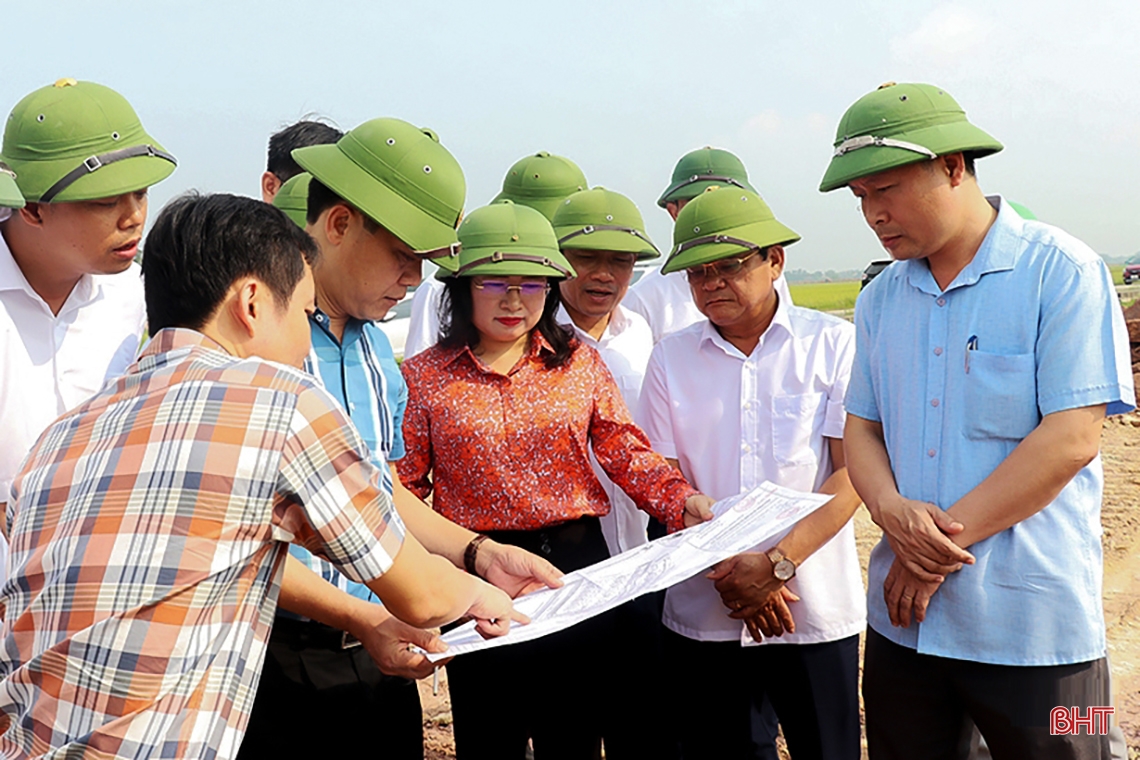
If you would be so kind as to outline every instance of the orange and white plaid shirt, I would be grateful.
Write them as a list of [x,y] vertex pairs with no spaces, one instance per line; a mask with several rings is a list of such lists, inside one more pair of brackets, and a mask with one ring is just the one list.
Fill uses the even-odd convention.
[[237,359],[196,331],[172,329],[159,332],[124,376],[51,425],[35,445],[15,481],[7,515],[11,548],[10,577],[0,592],[0,612],[4,619],[0,656],[0,752],[4,758],[229,758],[235,756],[246,726],[277,601],[287,547],[290,539],[332,562],[351,579],[366,583],[387,571],[403,543],[404,527],[383,489],[364,443],[331,397],[303,372],[259,359]]

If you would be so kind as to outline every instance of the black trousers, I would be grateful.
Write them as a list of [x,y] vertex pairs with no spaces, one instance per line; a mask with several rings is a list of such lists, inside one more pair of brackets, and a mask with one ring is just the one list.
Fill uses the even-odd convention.
[[953,760],[959,756],[963,722],[968,715],[984,736],[994,760],[1109,760],[1108,735],[1050,735],[1050,713],[1055,706],[1081,707],[1110,705],[1106,661],[1102,658],[1091,662],[1056,666],[1015,666],[995,665],[930,656],[896,644],[868,628],[863,687],[869,755],[872,760],[906,760],[918,758]]
[[[533,739],[535,760],[588,760],[596,757],[604,735],[607,760],[677,757],[670,727],[681,707],[661,701],[661,660],[654,646],[655,601],[645,597],[545,638],[458,657],[447,665],[458,760],[520,760],[525,757],[527,738]],[[597,518],[585,518],[541,531],[490,531],[491,539],[539,553],[567,573],[609,558]]]
[[683,760],[753,760],[770,751],[764,737],[757,737],[753,724],[765,696],[778,716],[793,760],[858,760],[860,756],[860,732],[858,706],[858,636],[819,644],[771,644],[760,647],[743,647],[737,642],[699,642],[666,630],[665,647],[667,662],[677,678],[669,701],[676,705],[691,705],[677,715],[676,730],[680,733]]
[[305,623],[278,618],[275,622],[248,727],[238,755],[239,760],[290,758],[363,757],[405,760],[424,759],[422,716],[418,691],[414,681],[382,674],[363,647],[340,649],[340,632],[315,622]]

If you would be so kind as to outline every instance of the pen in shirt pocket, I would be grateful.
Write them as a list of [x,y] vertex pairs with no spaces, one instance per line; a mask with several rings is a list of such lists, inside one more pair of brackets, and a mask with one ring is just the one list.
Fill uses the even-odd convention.
[[965,373],[970,374],[970,360],[971,352],[978,350],[978,338],[976,335],[972,335],[967,341],[965,355]]

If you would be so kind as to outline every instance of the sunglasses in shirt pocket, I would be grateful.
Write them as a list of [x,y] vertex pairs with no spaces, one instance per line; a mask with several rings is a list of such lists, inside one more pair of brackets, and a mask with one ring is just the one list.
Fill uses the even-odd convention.
[[827,395],[823,393],[773,395],[771,413],[772,439],[772,452],[777,463],[782,466],[817,466],[821,455],[813,446],[813,441],[822,445],[822,439],[817,433],[824,421]]
[[1041,419],[1037,402],[1035,355],[1031,353],[1019,354],[1000,354],[969,350],[968,370],[964,375],[964,412],[966,416],[964,427],[965,437],[974,440],[997,439],[1021,440],[1036,428]]

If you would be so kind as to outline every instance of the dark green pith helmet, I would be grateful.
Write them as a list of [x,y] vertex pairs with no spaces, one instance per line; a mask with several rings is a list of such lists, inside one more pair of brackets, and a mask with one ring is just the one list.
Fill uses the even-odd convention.
[[670,202],[693,199],[702,193],[710,186],[723,186],[756,191],[749,183],[746,169],[738,157],[726,150],[709,147],[705,147],[686,154],[680,159],[674,169],[670,185],[657,201],[657,205],[663,208]]
[[909,164],[959,152],[969,152],[979,158],[1002,150],[1002,144],[982,130],[968,122],[964,111],[948,93],[934,85],[887,83],[856,101],[845,113],[838,126],[832,159],[820,185],[820,191],[825,192],[845,186],[851,181]]
[[800,240],[800,236],[777,220],[760,196],[754,192],[733,187],[722,187],[704,193],[686,204],[678,216],[674,229],[674,246],[661,271],[666,274],[774,245],[788,245]]
[[460,225],[458,232],[462,246],[458,261],[459,265],[454,273],[439,272],[436,277],[489,275],[504,276],[542,276],[561,279],[576,277],[574,270],[559,250],[554,231],[546,217],[534,209],[508,200],[504,200],[475,210]]
[[274,198],[272,205],[280,209],[294,222],[302,228],[306,227],[308,188],[311,176],[308,172],[302,172],[283,183]]
[[175,170],[176,160],[145,132],[135,111],[120,94],[102,85],[66,78],[28,94],[14,107],[6,122],[0,159],[11,168],[23,198],[29,202],[71,202],[107,198],[145,189],[168,177]]
[[292,151],[292,156],[301,167],[331,190],[412,248],[415,253],[445,269],[454,270],[458,256],[457,226],[462,216],[466,187],[462,169],[433,132],[394,118],[378,118],[364,123],[347,133],[335,144],[306,146]]
[[[15,174],[6,164],[0,163],[0,208],[10,209],[15,208],[21,208],[26,204],[17,186]],[[10,212],[1,212],[5,215]]]
[[643,218],[633,201],[621,194],[599,187],[574,193],[561,202],[553,219],[554,232],[562,249],[598,250],[634,253],[639,260],[658,258],[661,254],[646,233]]
[[589,187],[581,169],[570,159],[541,151],[536,154],[522,158],[511,167],[504,179],[501,192],[493,199],[492,203],[507,200],[536,209],[551,221],[560,202],[568,196]]

